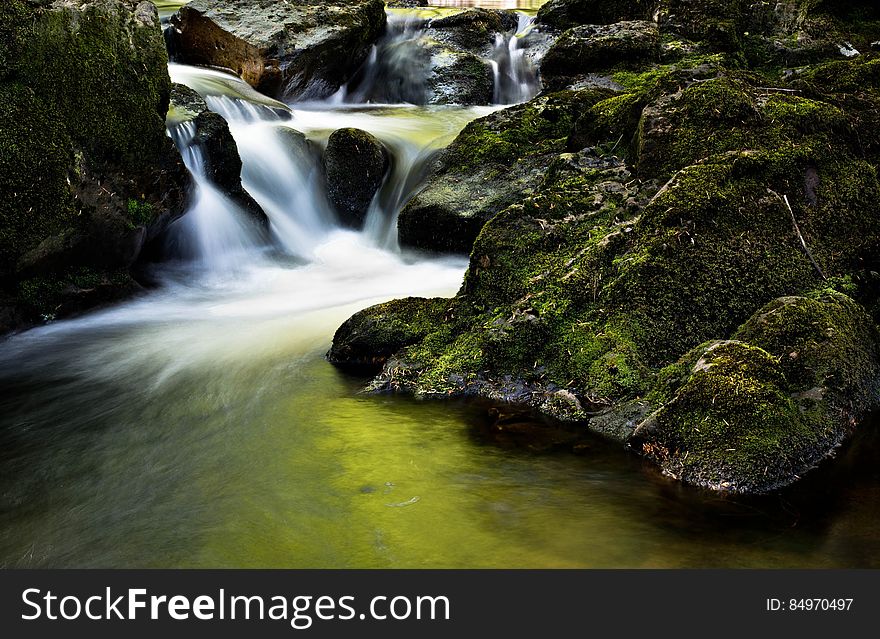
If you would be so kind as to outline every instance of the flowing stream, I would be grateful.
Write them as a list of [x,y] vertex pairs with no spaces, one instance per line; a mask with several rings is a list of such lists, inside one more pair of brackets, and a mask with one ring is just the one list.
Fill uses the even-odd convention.
[[[274,248],[268,247],[241,211],[207,180],[191,124],[177,124],[169,129],[197,183],[194,205],[172,232],[187,259],[158,269],[159,288],[125,304],[16,335],[0,345],[0,565],[10,567],[568,567],[879,566],[880,443],[866,434],[795,490],[761,500],[721,499],[671,483],[617,446],[597,440],[579,455],[538,451],[534,445],[490,437],[485,406],[474,402],[423,402],[404,397],[361,395],[365,380],[344,375],[323,360],[334,331],[351,314],[374,303],[402,296],[452,296],[460,285],[467,260],[411,254],[396,247],[396,214],[422,181],[428,160],[470,121],[496,108],[426,107],[344,101],[285,105],[259,95],[238,79],[218,71],[171,65],[172,78],[201,92],[211,109],[227,118],[243,159],[243,184],[269,215]],[[320,150],[333,130],[351,126],[367,130],[383,141],[395,158],[394,170],[373,202],[364,231],[341,230],[324,195],[318,163]],[[516,73],[498,81],[509,62],[499,65],[496,102],[519,101],[534,91],[534,80]],[[516,59],[515,35],[500,34],[495,52]],[[293,131],[303,132],[310,141],[305,147]]]

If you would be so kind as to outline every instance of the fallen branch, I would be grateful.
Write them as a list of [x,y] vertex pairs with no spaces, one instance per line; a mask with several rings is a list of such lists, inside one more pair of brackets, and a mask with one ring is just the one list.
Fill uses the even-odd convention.
[[802,234],[798,224],[793,210],[786,195],[781,196],[773,190],[769,189],[767,190],[774,195],[784,203],[790,214],[794,229],[807,256],[816,270],[823,280],[827,280],[826,276],[812,254]]

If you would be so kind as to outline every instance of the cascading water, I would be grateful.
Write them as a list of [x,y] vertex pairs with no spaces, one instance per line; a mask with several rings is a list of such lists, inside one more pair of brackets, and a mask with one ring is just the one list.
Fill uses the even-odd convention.
[[[432,71],[432,52],[438,45],[429,20],[418,13],[389,10],[386,34],[372,49],[366,62],[348,84],[342,87],[330,101],[337,104],[388,104],[405,103],[419,105],[429,103],[431,91],[428,80]],[[540,91],[540,82],[536,66],[527,54],[526,38],[536,18],[518,11],[518,25],[514,31],[496,34],[494,45],[480,54],[493,71],[493,105],[510,105],[527,101]]]
[[540,83],[535,65],[527,55],[527,50],[522,44],[536,18],[520,12],[516,32],[512,34],[497,34],[495,45],[491,57],[491,61],[494,74],[494,90],[493,103],[503,105],[517,104],[528,101],[540,91]]
[[[691,534],[700,496],[687,500],[682,517],[656,504],[668,502],[668,483],[646,479],[643,468],[597,442],[586,457],[522,454],[482,444],[472,429],[485,415],[465,405],[358,395],[364,380],[345,377],[322,359],[336,327],[361,308],[397,297],[453,295],[468,264],[464,258],[431,259],[394,250],[395,214],[418,186],[426,161],[468,123],[493,108],[368,107],[369,92],[348,94],[346,104],[285,105],[259,94],[236,77],[216,71],[171,65],[172,78],[195,89],[228,121],[243,160],[243,184],[269,215],[276,244],[295,261],[265,251],[247,228],[237,233],[242,213],[204,178],[203,160],[190,124],[170,129],[198,185],[193,209],[174,226],[196,261],[156,275],[163,286],[125,304],[9,337],[0,349],[0,567],[512,567],[669,566],[724,563],[718,557],[735,557],[737,567],[876,565],[876,482],[848,483],[847,508],[823,511],[822,526],[760,519],[753,506],[724,501],[732,516],[713,531],[719,503],[708,502],[698,535]],[[358,126],[379,138],[394,155],[394,170],[373,202],[363,233],[338,229],[323,192],[316,152],[336,128]],[[502,35],[495,50],[498,64],[497,103],[515,102],[529,96],[527,60],[518,58],[522,43]],[[380,45],[369,65],[408,68],[405,45],[393,65]],[[382,97],[385,102],[417,89],[422,76]],[[414,26],[400,25],[399,40],[405,42]],[[305,133],[312,146],[301,144],[293,129]]]
[[189,211],[172,225],[169,235],[172,252],[195,263],[211,273],[223,274],[240,267],[261,244],[258,231],[254,223],[248,220],[244,212],[210,182],[206,175],[204,154],[196,141],[196,125],[191,120],[171,127],[169,133],[180,151],[185,164],[192,175],[195,185],[192,204]]
[[410,13],[389,11],[385,36],[372,48],[368,58],[349,83],[341,88],[331,101],[338,104],[364,104],[368,103],[383,104],[426,104],[428,97],[428,85],[427,80],[431,63],[431,56],[424,44],[426,20]]

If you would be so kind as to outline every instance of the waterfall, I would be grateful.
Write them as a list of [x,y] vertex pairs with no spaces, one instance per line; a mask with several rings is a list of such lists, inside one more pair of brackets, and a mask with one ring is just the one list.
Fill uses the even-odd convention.
[[[378,78],[389,77],[391,67],[401,74],[412,60],[402,52],[388,55],[396,47],[406,48],[425,22],[416,20],[396,20],[363,68],[357,89],[328,102],[287,105],[260,94],[234,75],[219,70],[169,64],[172,81],[187,85],[203,96],[209,109],[226,119],[242,160],[242,185],[268,216],[272,241],[279,251],[300,263],[326,259],[325,245],[352,230],[342,230],[327,197],[320,154],[333,130],[348,127],[358,128],[377,136],[392,157],[391,171],[370,205],[362,232],[354,240],[365,249],[397,252],[397,214],[420,186],[432,158],[473,119],[489,113],[498,107],[418,107],[406,104],[380,105],[363,103],[383,85],[386,99],[414,91],[426,73],[406,72],[412,82],[382,85]],[[169,131],[185,155],[199,187],[194,207],[174,225],[172,236],[178,253],[196,260],[207,269],[224,271],[261,258],[265,252],[249,230],[239,233],[243,213],[206,180],[199,150],[192,142],[195,126],[189,123]]]
[[[372,49],[367,59],[355,76],[330,99],[330,104],[427,104],[429,97],[428,79],[432,70],[431,48],[433,40],[430,21],[407,12],[388,11],[387,32]],[[492,67],[494,79],[493,104],[506,105],[522,103],[534,97],[541,89],[537,69],[527,54],[525,39],[534,24],[535,17],[518,12],[518,26],[514,32],[496,34],[494,46],[483,52],[483,60]]]
[[209,96],[205,97],[209,108],[225,118],[236,141],[243,164],[242,184],[263,209],[269,219],[274,239],[286,253],[309,260],[315,246],[321,243],[337,224],[322,187],[318,162],[300,133],[292,127],[289,114],[285,119],[268,107],[256,105],[222,95]]
[[378,43],[373,46],[367,59],[349,83],[341,88],[330,101],[337,104],[364,104],[368,103],[383,104],[426,104],[428,96],[427,79],[431,66],[430,53],[423,45],[427,20],[409,14],[389,11],[386,32]]
[[240,267],[260,245],[259,233],[255,225],[239,207],[215,187],[206,176],[204,153],[196,141],[197,126],[192,120],[172,127],[168,133],[177,146],[195,184],[195,191],[190,208],[186,214],[172,225],[169,236],[172,253],[192,261],[211,273],[227,273]]
[[501,105],[518,104],[529,100],[541,90],[536,68],[526,54],[526,48],[522,46],[524,38],[528,33],[535,21],[534,17],[520,13],[518,27],[514,34],[497,34],[494,48],[491,57],[491,62],[494,74],[494,92],[493,103]]

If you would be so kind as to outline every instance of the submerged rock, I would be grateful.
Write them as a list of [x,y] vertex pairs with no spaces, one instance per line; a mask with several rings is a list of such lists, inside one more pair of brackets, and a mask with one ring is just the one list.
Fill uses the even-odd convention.
[[383,0],[353,0],[329,3],[316,0],[263,0],[256,4],[249,0],[194,0],[172,17],[174,49],[181,62],[218,66],[232,69],[247,82],[267,95],[299,100],[324,98],[336,92],[351,76],[366,58],[370,48],[382,33],[386,21]]
[[136,287],[128,273],[144,244],[184,211],[189,178],[181,159],[165,131],[164,121],[171,89],[165,49],[157,12],[151,3],[128,0],[60,0],[42,3],[8,0],[0,4],[0,137],[0,271],[4,301],[14,309],[1,315],[18,318],[0,330],[14,328],[14,323],[61,316],[129,293]]
[[327,184],[327,192],[330,200],[343,224],[355,228],[362,228],[371,203],[382,184],[390,166],[389,154],[379,140],[367,132],[352,128],[338,129],[330,136],[323,160]]

